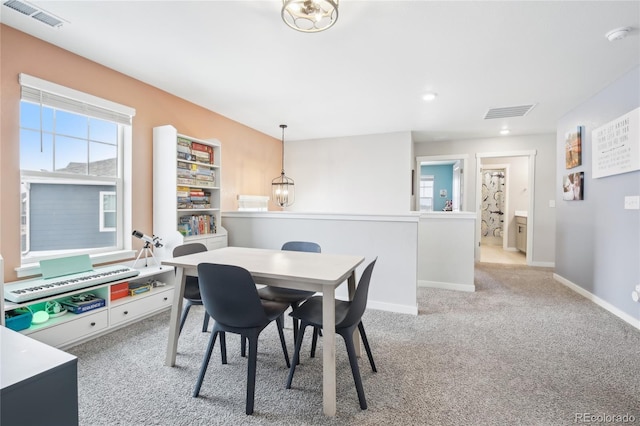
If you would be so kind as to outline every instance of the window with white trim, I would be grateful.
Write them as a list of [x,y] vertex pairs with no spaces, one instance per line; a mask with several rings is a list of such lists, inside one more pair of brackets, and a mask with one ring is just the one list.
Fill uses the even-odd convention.
[[112,191],[100,191],[100,212],[99,216],[100,224],[100,232],[115,232],[116,230],[117,219],[116,198],[116,192]]
[[434,185],[434,175],[427,175],[421,176],[420,183],[420,211],[433,211]]
[[130,189],[130,171],[124,167],[132,162],[124,160],[131,155],[131,123],[136,111],[131,108],[21,73],[20,137],[21,205],[21,249],[23,265],[46,259],[81,253],[96,254],[124,250],[130,229],[124,229],[131,210]]

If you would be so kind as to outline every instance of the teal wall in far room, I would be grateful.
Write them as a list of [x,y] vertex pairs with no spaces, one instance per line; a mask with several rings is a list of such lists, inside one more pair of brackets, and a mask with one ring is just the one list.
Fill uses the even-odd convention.
[[[430,175],[434,175],[434,211],[442,211],[445,206],[445,200],[452,200],[453,165],[421,165],[421,176]],[[446,197],[440,197],[440,192],[443,188],[447,193]]]

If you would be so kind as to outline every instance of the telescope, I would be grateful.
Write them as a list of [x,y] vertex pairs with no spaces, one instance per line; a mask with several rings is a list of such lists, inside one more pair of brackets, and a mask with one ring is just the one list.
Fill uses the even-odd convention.
[[157,248],[159,248],[163,246],[161,242],[160,238],[154,235],[150,237],[137,230],[132,231],[132,235],[140,239],[146,243],[146,244],[151,245]]
[[[149,253],[151,256],[155,261],[158,266],[160,266],[152,250],[151,251],[151,246],[158,248],[163,247],[160,238],[154,235],[150,237],[136,230],[135,229],[132,233],[133,236],[140,239],[145,242],[143,249],[140,252],[133,265],[133,269],[134,268],[144,251],[145,257],[145,267],[148,267],[147,257]],[[162,267],[159,268],[162,269]]]

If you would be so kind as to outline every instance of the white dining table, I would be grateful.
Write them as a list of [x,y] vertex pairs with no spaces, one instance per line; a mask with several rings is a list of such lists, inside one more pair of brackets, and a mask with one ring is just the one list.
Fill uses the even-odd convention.
[[364,260],[363,256],[316,253],[236,247],[226,247],[218,249],[162,260],[161,264],[176,267],[174,299],[171,310],[169,334],[165,363],[168,366],[175,366],[179,331],[179,320],[182,307],[186,276],[197,276],[197,265],[201,263],[212,263],[233,265],[245,268],[250,272],[257,284],[262,284],[279,287],[313,291],[323,294],[323,413],[328,416],[336,416],[336,376],[335,353],[336,348],[335,327],[335,289],[347,280],[349,299],[353,298],[356,286],[356,269]]

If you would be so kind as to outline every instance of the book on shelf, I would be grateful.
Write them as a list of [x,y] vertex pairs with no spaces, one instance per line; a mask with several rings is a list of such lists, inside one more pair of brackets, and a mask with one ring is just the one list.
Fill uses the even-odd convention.
[[184,215],[179,218],[178,231],[185,236],[191,236],[212,234],[216,233],[215,216],[206,214],[201,215]]
[[189,187],[182,186],[178,186],[177,189],[176,193],[178,198],[185,198],[190,196],[190,191]]
[[196,156],[190,153],[181,152],[177,152],[177,158],[182,160],[189,161],[196,161]]
[[75,314],[79,314],[103,307],[106,305],[105,300],[97,297],[91,294],[81,294],[75,295],[69,298],[60,300],[59,303],[65,307],[69,311]]
[[196,155],[201,155],[198,153],[205,153],[208,158],[210,163],[214,163],[214,154],[213,147],[209,145],[203,144],[197,142],[193,142],[191,143],[192,153]]
[[179,177],[177,177],[177,183],[181,185],[194,185],[195,183],[195,179]]

